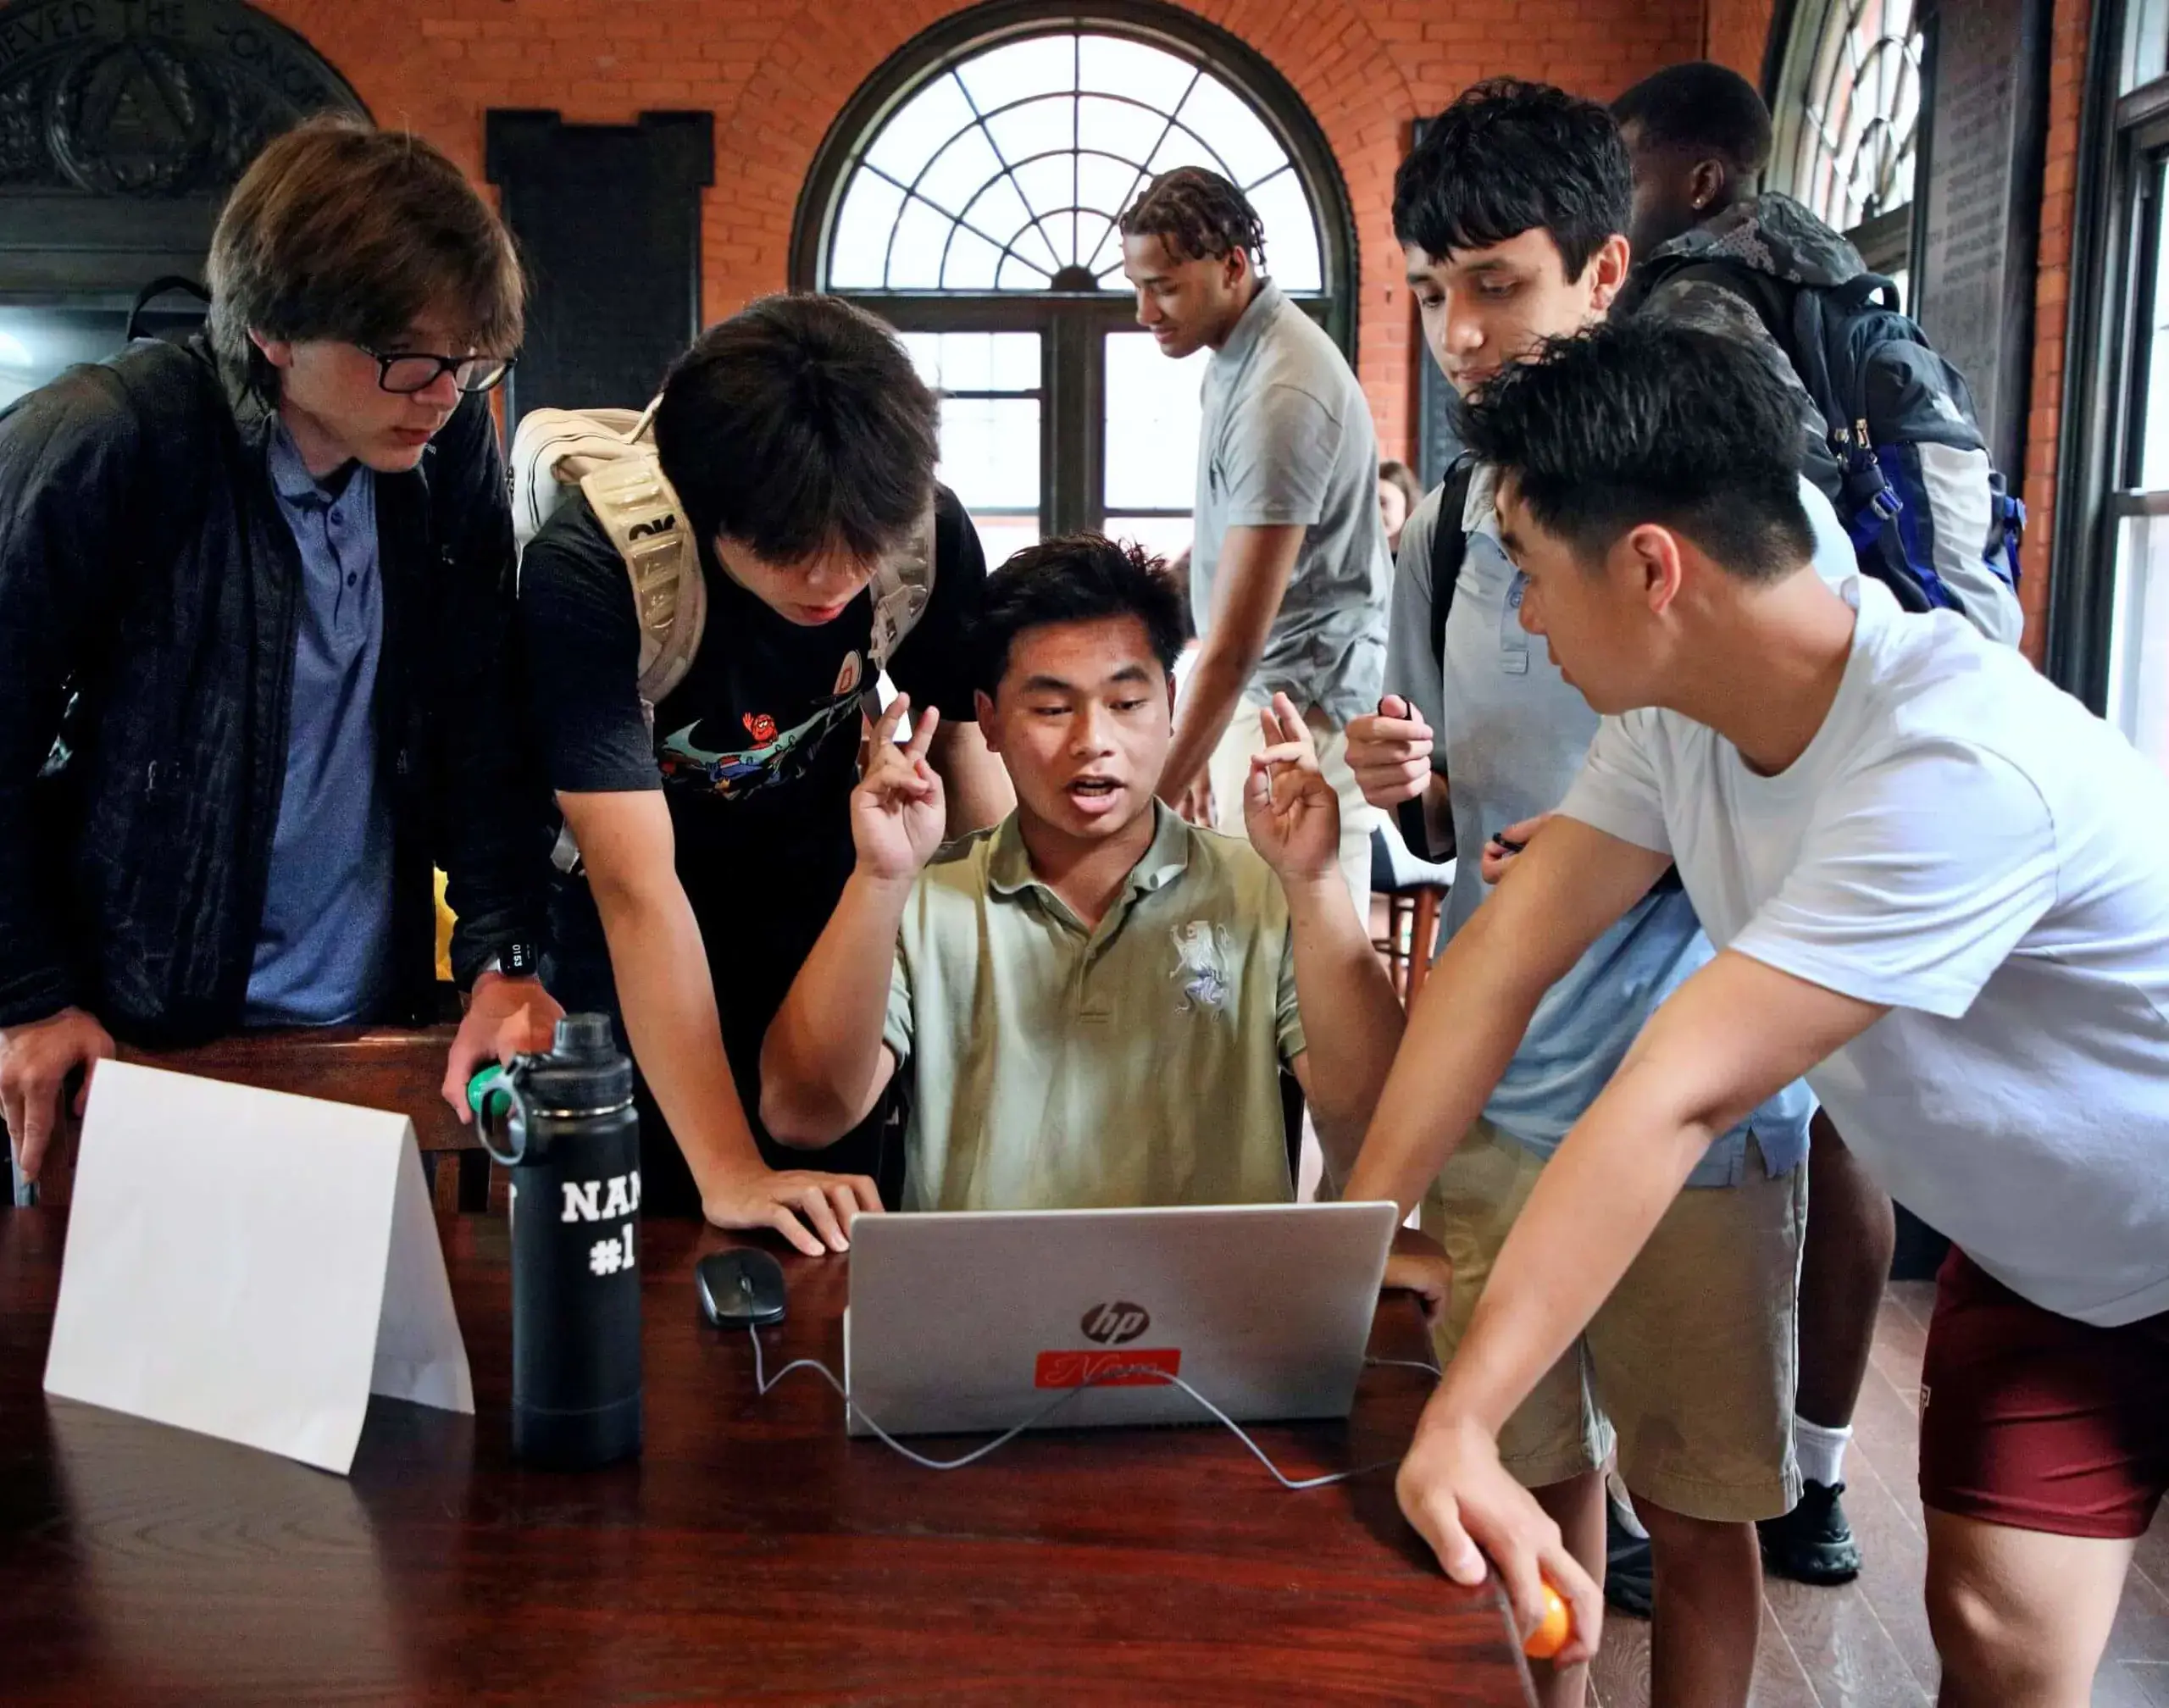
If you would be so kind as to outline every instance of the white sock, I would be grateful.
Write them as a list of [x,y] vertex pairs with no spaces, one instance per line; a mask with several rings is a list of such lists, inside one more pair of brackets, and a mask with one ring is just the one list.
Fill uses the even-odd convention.
[[1842,1481],[1842,1468],[1845,1450],[1853,1434],[1852,1428],[1828,1428],[1795,1417],[1795,1458],[1803,1478],[1831,1487]]

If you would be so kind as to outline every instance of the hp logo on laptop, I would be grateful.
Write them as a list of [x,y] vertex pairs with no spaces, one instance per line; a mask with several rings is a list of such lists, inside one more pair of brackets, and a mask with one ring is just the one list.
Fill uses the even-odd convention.
[[1120,1300],[1097,1306],[1086,1312],[1080,1323],[1082,1333],[1093,1342],[1105,1345],[1119,1345],[1137,1339],[1150,1326],[1150,1314],[1140,1306]]

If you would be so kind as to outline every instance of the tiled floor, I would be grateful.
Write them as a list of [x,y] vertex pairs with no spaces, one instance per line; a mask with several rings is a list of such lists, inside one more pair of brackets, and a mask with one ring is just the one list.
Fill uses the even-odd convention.
[[[1923,1708],[1933,1700],[1937,1670],[1921,1593],[1926,1547],[1917,1490],[1917,1395],[1933,1284],[1898,1282],[1889,1289],[1879,1319],[1873,1362],[1855,1421],[1856,1437],[1846,1460],[1846,1507],[1861,1541],[1867,1566],[1859,1581],[1839,1589],[1813,1589],[1772,1578],[1767,1583],[1755,1701],[1761,1708]],[[2169,1507],[2140,1548],[2093,1698],[2097,1708],[2169,1708]],[[1606,1621],[1605,1645],[1595,1669],[1595,1697],[1606,1708],[1642,1708],[1648,1704],[1647,1624],[1616,1616]]]

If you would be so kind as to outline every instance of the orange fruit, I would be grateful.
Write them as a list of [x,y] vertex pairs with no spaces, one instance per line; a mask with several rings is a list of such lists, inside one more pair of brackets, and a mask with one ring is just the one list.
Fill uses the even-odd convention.
[[1550,1660],[1562,1652],[1573,1635],[1573,1625],[1568,1605],[1548,1581],[1542,1583],[1543,1614],[1536,1628],[1524,1641],[1524,1653],[1532,1659]]

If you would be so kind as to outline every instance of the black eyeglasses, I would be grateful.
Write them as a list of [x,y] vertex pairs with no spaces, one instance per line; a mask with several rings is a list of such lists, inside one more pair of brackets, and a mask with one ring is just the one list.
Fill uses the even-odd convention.
[[412,395],[427,389],[442,374],[451,373],[459,392],[469,394],[488,391],[502,382],[513,365],[513,358],[473,355],[452,356],[409,351],[379,351],[365,346],[356,346],[378,363],[380,388],[394,394]]

